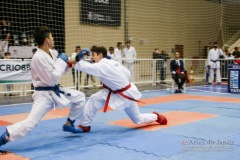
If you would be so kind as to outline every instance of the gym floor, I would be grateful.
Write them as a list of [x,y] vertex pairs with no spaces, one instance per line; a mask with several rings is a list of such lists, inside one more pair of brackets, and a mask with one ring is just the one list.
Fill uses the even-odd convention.
[[[80,159],[97,160],[177,160],[181,159],[188,160],[200,160],[204,159],[209,160],[224,160],[228,159],[235,160],[239,160],[240,150],[240,104],[239,94],[231,94],[227,93],[227,84],[209,86],[203,85],[198,85],[188,86],[186,94],[172,94],[166,86],[159,85],[148,88],[139,86],[140,90],[144,90],[142,99],[145,103],[139,103],[141,113],[157,111],[164,115],[168,118],[168,125],[164,126],[154,123],[150,125],[135,125],[122,110],[111,110],[106,113],[100,111],[95,118],[90,133],[74,134],[62,131],[62,125],[64,124],[69,108],[59,108],[48,113],[33,131],[21,139],[7,144],[0,148],[10,151],[5,155],[0,155],[0,160],[25,160],[29,159],[34,160],[67,160],[71,159],[76,160]],[[30,97],[10,97],[12,98],[0,97],[0,134],[4,132],[6,126],[25,119],[30,111],[32,106]]]

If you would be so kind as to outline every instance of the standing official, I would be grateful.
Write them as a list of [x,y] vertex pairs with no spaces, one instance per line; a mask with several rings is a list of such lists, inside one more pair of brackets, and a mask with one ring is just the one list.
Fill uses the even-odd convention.
[[130,43],[132,42],[128,41],[124,44],[126,44],[126,46],[123,50],[123,56],[125,59],[125,64],[126,68],[128,68],[132,76],[130,82],[134,82],[134,63],[137,57],[137,53],[134,47],[130,45],[132,44]]

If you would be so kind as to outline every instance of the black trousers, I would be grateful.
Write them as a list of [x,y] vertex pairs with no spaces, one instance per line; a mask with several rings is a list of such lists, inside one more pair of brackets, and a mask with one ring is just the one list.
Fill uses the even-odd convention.
[[172,77],[175,82],[178,86],[178,90],[179,88],[180,90],[185,82],[185,75],[183,74],[172,74]]
[[164,66],[160,68],[160,80],[164,81],[166,77],[166,66],[165,68]]
[[162,62],[157,62],[156,65],[156,76],[157,74],[158,69],[160,72],[160,80],[163,81],[166,79],[166,67],[164,67],[164,63]]

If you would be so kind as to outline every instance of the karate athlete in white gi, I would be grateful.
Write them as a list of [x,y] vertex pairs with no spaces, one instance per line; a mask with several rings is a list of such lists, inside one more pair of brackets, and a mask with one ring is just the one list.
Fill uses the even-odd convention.
[[208,66],[210,66],[210,75],[208,84],[211,85],[213,83],[214,77],[214,73],[216,70],[216,80],[217,84],[221,84],[220,66],[220,60],[219,62],[220,56],[224,56],[224,55],[223,51],[219,48],[217,42],[214,42],[214,46],[213,48],[209,50],[208,57]]
[[92,59],[96,62],[92,64],[82,60],[83,56],[82,50],[76,57],[76,62],[75,69],[85,72],[94,76],[99,77],[100,81],[104,84],[104,88],[91,96],[87,102],[85,106],[84,114],[82,118],[80,118],[79,127],[83,129],[83,132],[89,132],[91,128],[91,123],[96,114],[100,109],[104,108],[104,112],[106,112],[109,105],[113,109],[123,109],[133,122],[137,124],[147,123],[147,124],[155,121],[163,125],[167,125],[167,120],[164,116],[157,113],[157,112],[141,114],[138,107],[136,101],[138,101],[142,95],[141,94],[133,83],[129,84],[129,80],[131,77],[129,70],[122,65],[117,61],[110,60],[106,58],[107,56],[107,49],[104,47],[96,47],[92,49]]
[[[9,126],[6,128],[6,132],[0,137],[0,146],[8,142],[14,141],[23,137],[29,132],[34,129],[39,122],[47,113],[49,111],[57,106],[71,106],[71,107],[66,124],[63,125],[63,130],[72,132],[76,133],[77,131],[73,124],[76,119],[83,114],[85,102],[85,97],[84,93],[75,90],[62,88],[58,86],[59,80],[65,71],[67,67],[68,56],[64,53],[63,53],[57,57],[54,54],[51,49],[54,45],[54,41],[50,30],[47,26],[43,26],[36,29],[35,34],[35,39],[39,47],[33,57],[31,64],[31,69],[32,79],[35,90],[32,96],[33,100],[33,105],[31,111],[26,119],[22,121]],[[6,153],[3,150],[2,153]]]
[[123,50],[123,56],[125,59],[125,65],[129,70],[131,74],[131,77],[130,82],[134,82],[134,61],[136,60],[137,56],[137,54],[135,49],[132,45],[131,47],[131,42],[129,41],[126,42],[126,46]]

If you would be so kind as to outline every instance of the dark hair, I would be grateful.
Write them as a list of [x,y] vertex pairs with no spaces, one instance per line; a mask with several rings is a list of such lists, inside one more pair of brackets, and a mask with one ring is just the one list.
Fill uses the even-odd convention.
[[5,56],[9,55],[10,57],[11,55],[11,53],[9,52],[5,52],[4,55]]
[[109,47],[109,50],[114,50],[114,47]]
[[35,40],[38,45],[40,46],[44,44],[46,38],[48,38],[51,32],[50,28],[49,28],[46,26],[43,26],[39,27],[35,30],[34,35]]
[[217,45],[219,43],[217,42],[213,42],[213,45]]
[[76,46],[75,49],[77,49],[81,48],[81,46]]
[[33,48],[32,51],[32,52],[34,55],[37,50],[37,48]]
[[92,53],[94,51],[95,49],[96,48],[97,48],[96,44],[95,46],[94,44],[90,49]]
[[117,45],[118,46],[122,44],[122,42],[118,42]]
[[91,51],[94,52],[98,53],[97,54],[98,56],[101,52],[103,56],[103,58],[107,57],[107,49],[103,46],[99,46],[101,47],[93,47],[95,48],[92,47]]
[[77,52],[77,49],[81,49],[81,47],[80,46],[76,46],[75,48],[75,52]]
[[159,48],[155,48],[154,51],[159,50]]
[[128,43],[131,44],[131,41],[129,40],[124,43],[126,44]]

